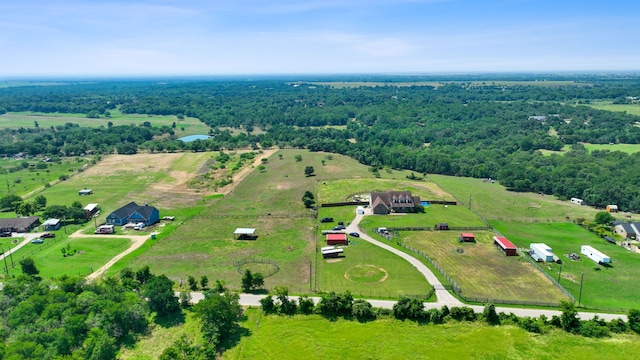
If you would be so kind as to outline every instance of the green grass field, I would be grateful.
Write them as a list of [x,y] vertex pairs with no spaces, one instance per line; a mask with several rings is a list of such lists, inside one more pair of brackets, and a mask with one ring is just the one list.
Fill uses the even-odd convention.
[[636,335],[616,335],[609,339],[590,339],[556,330],[546,335],[536,335],[512,326],[500,326],[492,327],[476,323],[455,323],[422,326],[412,322],[387,319],[364,323],[343,320],[329,321],[317,315],[285,317],[272,315],[266,316],[256,309],[248,309],[247,320],[241,325],[252,335],[240,338],[239,344],[223,353],[222,359],[298,359],[302,358],[323,359],[577,359],[620,359],[635,358],[640,351],[640,343]]
[[[425,280],[423,276],[419,273],[407,262],[387,251],[357,238],[351,238],[351,244],[344,248],[344,257],[333,259],[323,259],[321,254],[318,254],[318,290],[322,292],[336,291],[341,292],[348,290],[357,297],[374,298],[395,298],[407,294],[424,296],[429,292],[431,287]],[[319,240],[319,247],[326,246],[323,235]]]
[[619,104],[601,103],[596,104],[592,104],[588,106],[601,110],[617,112],[625,112],[632,115],[640,116],[640,105],[636,104]]
[[[13,259],[16,263],[24,257],[32,257],[42,277],[59,277],[63,275],[76,276],[84,276],[96,270],[113,257],[128,248],[131,244],[130,239],[118,238],[85,238],[69,239],[60,235],[53,239],[45,239],[45,244],[28,244],[13,255]],[[62,248],[78,251],[72,256],[63,257]],[[11,275],[18,275],[21,271],[19,265],[8,273]]]
[[102,116],[97,119],[87,118],[85,114],[49,113],[21,112],[12,112],[0,115],[0,128],[25,128],[34,127],[37,121],[39,128],[48,128],[52,126],[63,126],[67,123],[77,124],[82,127],[98,127],[102,126],[106,128],[110,122],[114,125],[127,125],[134,124],[139,125],[146,121],[150,122],[153,127],[166,126],[171,127],[174,122],[176,123],[175,134],[179,137],[197,134],[208,134],[210,128],[205,124],[194,118],[185,117],[183,121],[174,116],[147,115],[137,114],[122,114],[118,109],[110,110],[111,117],[107,118]]
[[[420,196],[422,200],[445,200],[450,201],[454,199],[446,193],[435,184],[429,181],[414,181],[403,179],[376,179],[372,178],[364,179],[342,179],[330,181],[324,181],[319,184],[319,203],[326,203],[352,201],[354,195],[367,195],[373,191],[386,191],[390,190],[403,191],[411,191],[414,196]],[[393,171],[392,174],[404,176],[409,175],[409,172],[403,171]],[[383,171],[381,173],[389,174]]]
[[[640,254],[629,251],[620,246],[612,245],[593,234],[573,224],[567,223],[555,223],[543,224],[512,222],[491,222],[494,226],[512,241],[518,247],[528,248],[530,243],[537,242],[545,243],[553,249],[554,254],[563,260],[561,279],[561,284],[579,300],[581,275],[584,274],[584,280],[581,303],[588,308],[613,309],[627,309],[640,307],[640,290],[636,285],[636,281],[640,276]],[[580,254],[580,245],[589,245],[610,256],[612,260],[612,266],[608,268],[601,267],[587,257]],[[556,279],[560,270],[560,265],[553,263],[547,263],[541,266],[547,272]],[[582,261],[572,261],[565,255],[575,253],[582,257]]]
[[[601,150],[618,151],[623,152],[628,154],[632,154],[640,152],[640,144],[597,144],[583,143],[584,147],[591,152],[595,150]],[[561,151],[545,150],[539,150],[543,155],[547,155],[556,154],[562,155],[570,150],[570,145],[564,145]]]
[[[204,200],[213,202],[204,208],[201,213],[182,225],[178,230],[159,241],[154,246],[131,263],[131,267],[150,266],[154,272],[164,273],[173,278],[199,277],[206,274],[210,280],[223,279],[232,287],[239,288],[241,276],[233,262],[253,257],[270,259],[278,263],[280,269],[276,274],[265,279],[266,288],[271,288],[276,285],[288,286],[292,292],[308,292],[317,284],[323,286],[314,277],[316,262],[315,212],[304,208],[301,199],[306,190],[317,194],[319,185],[343,178],[374,178],[368,168],[347,157],[334,154],[332,160],[326,160],[326,154],[295,150],[282,150],[268,159],[264,172],[253,171],[230,193],[221,198]],[[403,272],[393,276],[416,276],[417,272],[400,259],[392,258],[374,248],[370,254],[378,254],[385,259],[382,263],[385,267]],[[258,238],[254,241],[234,240],[233,233],[236,227],[256,227]],[[382,285],[381,295],[402,293],[402,281],[394,279]],[[353,209],[340,208],[331,211],[343,211],[344,222],[350,221],[354,217]],[[383,177],[401,179],[407,175],[403,172],[384,173]],[[314,166],[316,176],[306,177],[303,172],[306,166]],[[335,275],[324,273],[318,268],[319,280]],[[342,291],[347,289],[342,282],[330,290]],[[302,155],[302,161],[295,161],[295,155]],[[422,290],[426,291],[428,285],[424,284]]]
[[360,227],[368,231],[373,228],[386,227],[427,227],[432,228],[439,223],[445,222],[452,227],[481,227],[485,226],[481,219],[476,215],[463,206],[447,206],[446,208],[441,205],[433,205],[424,209],[426,213],[416,213],[366,216],[360,223]]
[[[497,183],[484,182],[480,179],[455,177],[439,175],[430,175],[429,178],[467,206],[471,197],[471,209],[489,220],[536,222],[566,222],[568,217],[570,221],[580,218],[593,219],[598,210],[587,206],[578,206],[567,201],[561,201],[552,196],[529,193],[520,193],[507,191],[504,187]],[[639,215],[633,215],[635,219],[640,219]]]
[[461,288],[464,296],[489,299],[544,302],[555,303],[568,298],[526,260],[519,257],[508,257],[493,244],[494,232],[484,231],[473,231],[476,238],[476,243],[458,243],[459,232],[429,231],[406,231],[400,233],[399,238],[406,244],[425,253],[448,273]]
[[[9,193],[22,196],[31,192],[37,189],[44,189],[45,185],[58,180],[61,175],[69,176],[73,174],[84,165],[90,163],[90,159],[82,157],[69,157],[63,159],[59,162],[52,162],[46,163],[39,159],[23,159],[19,160],[10,158],[0,159],[0,174],[2,178],[2,183],[0,187],[0,197],[7,195]],[[44,168],[37,168],[39,166]]]

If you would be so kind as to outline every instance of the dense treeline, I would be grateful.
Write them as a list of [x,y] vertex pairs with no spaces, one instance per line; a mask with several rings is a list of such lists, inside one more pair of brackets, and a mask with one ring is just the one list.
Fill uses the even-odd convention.
[[[508,188],[518,191],[535,191],[565,198],[580,197],[596,207],[614,203],[626,210],[640,211],[640,173],[636,168],[638,156],[608,151],[587,152],[579,143],[613,143],[640,144],[639,117],[627,114],[597,110],[584,104],[597,100],[627,102],[640,96],[640,79],[632,76],[553,76],[514,74],[502,76],[392,78],[362,76],[359,81],[432,81],[421,86],[382,86],[333,88],[308,82],[287,81],[282,79],[234,80],[223,79],[209,80],[126,81],[96,82],[45,87],[0,88],[0,110],[23,111],[103,113],[116,107],[122,112],[196,117],[211,127],[212,139],[185,144],[174,139],[173,129],[136,126],[85,129],[72,125],[48,129],[35,128],[0,131],[0,154],[26,153],[30,154],[69,155],[89,152],[133,154],[140,149],[155,152],[186,150],[201,151],[229,148],[290,147],[345,154],[375,168],[385,166],[408,169],[418,172],[499,179]],[[544,156],[537,150],[559,150],[566,145],[574,146],[567,156]],[[543,79],[557,81],[535,85],[509,81],[529,81]],[[233,136],[229,128],[242,129],[241,134]]]

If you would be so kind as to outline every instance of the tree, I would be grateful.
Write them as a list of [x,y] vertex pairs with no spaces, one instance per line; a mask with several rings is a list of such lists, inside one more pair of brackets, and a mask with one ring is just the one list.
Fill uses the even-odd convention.
[[153,274],[151,274],[150,269],[148,265],[145,265],[136,272],[135,277],[138,282],[143,285],[147,283],[153,276]]
[[279,153],[278,156],[278,157],[281,161],[283,158],[283,154]]
[[309,191],[305,191],[304,196],[303,194],[302,201],[303,203],[306,208],[311,208],[315,202],[314,197],[314,195]]
[[615,219],[609,212],[605,211],[601,211],[597,213],[596,213],[594,221],[597,224],[609,226],[611,222],[615,220]]
[[35,265],[35,263],[33,259],[29,257],[28,257],[19,261],[21,268],[22,273],[27,275],[34,276],[39,274],[39,271]]
[[560,304],[562,312],[560,319],[561,325],[564,330],[571,333],[576,334],[580,333],[580,320],[574,303],[566,300],[562,300]]
[[298,154],[299,155],[295,155],[294,158],[296,162],[301,162],[302,160],[302,156]]
[[84,342],[84,353],[82,359],[99,360],[105,360],[114,359],[116,354],[115,339],[108,335],[103,329],[97,328],[92,328],[89,333],[89,335]]
[[200,279],[200,285],[203,290],[207,288],[208,284],[209,281],[207,276],[205,275],[203,275]]
[[36,196],[33,203],[35,206],[37,210],[41,210],[45,209],[47,204],[47,200],[45,196],[41,195],[37,195],[39,196]]
[[635,309],[631,309],[628,313],[628,318],[629,328],[633,331],[639,334],[640,334],[640,310]]
[[484,308],[483,315],[484,320],[490,325],[499,325],[500,323],[500,318],[497,313],[495,309],[495,305],[491,303],[490,304],[486,304]]
[[173,283],[169,278],[164,275],[152,277],[147,283],[144,288],[143,295],[144,297],[148,298],[148,304],[150,309],[156,312],[161,316],[170,314],[179,310],[180,309],[178,299],[175,295],[173,289]]
[[195,291],[198,289],[198,285],[196,280],[195,277],[191,276],[188,276],[188,283],[190,290]]
[[314,176],[313,175],[315,171],[315,170],[313,166],[306,166],[304,172],[306,177]]
[[356,299],[353,303],[352,309],[352,313],[355,318],[360,322],[366,322],[375,319],[375,314],[373,311],[372,306],[368,301],[361,299]]
[[226,292],[222,293],[207,292],[204,299],[194,306],[194,310],[197,317],[201,319],[202,323],[201,327],[204,337],[212,346],[217,347],[236,332],[239,327],[238,322],[243,319],[243,315],[242,308],[239,303],[239,295]]
[[246,269],[241,280],[241,287],[244,293],[245,292],[249,292],[252,288],[253,280],[253,276],[252,272],[248,269]]

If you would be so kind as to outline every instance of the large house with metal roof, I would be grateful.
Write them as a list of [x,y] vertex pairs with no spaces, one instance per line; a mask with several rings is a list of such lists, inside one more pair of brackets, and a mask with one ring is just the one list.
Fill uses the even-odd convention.
[[0,232],[16,232],[23,233],[28,232],[40,224],[40,220],[38,216],[26,216],[28,217],[8,218],[0,219]]
[[144,223],[146,227],[159,221],[159,213],[158,209],[147,204],[140,206],[134,202],[130,202],[124,206],[108,215],[106,219],[106,224],[111,225],[124,225],[128,223]]

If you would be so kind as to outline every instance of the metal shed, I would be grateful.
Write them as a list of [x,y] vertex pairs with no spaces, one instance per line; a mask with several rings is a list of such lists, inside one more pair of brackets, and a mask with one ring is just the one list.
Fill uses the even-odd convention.
[[256,229],[254,228],[237,228],[234,232],[234,237],[237,239],[255,239],[255,235]]

